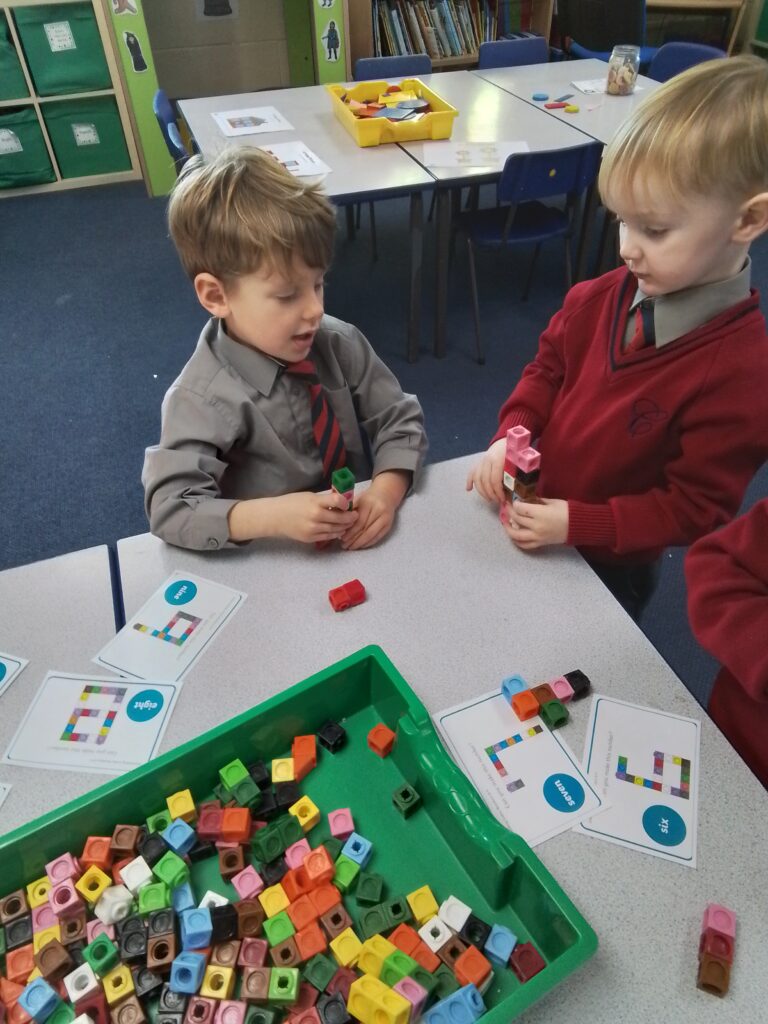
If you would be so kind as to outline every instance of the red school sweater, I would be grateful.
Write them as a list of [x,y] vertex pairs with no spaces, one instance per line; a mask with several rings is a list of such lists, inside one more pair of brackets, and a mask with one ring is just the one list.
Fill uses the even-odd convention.
[[591,281],[574,286],[540,338],[539,350],[501,410],[496,440],[518,423],[531,430],[542,456],[538,491],[543,497],[567,499],[569,508],[568,544],[576,545],[589,559],[637,564],[653,561],[667,545],[687,545],[734,516],[751,478],[768,456],[768,340],[756,292],[700,327],[663,347],[624,352],[622,341],[637,281],[624,267]]
[[688,590],[688,611],[693,630],[701,645],[720,661],[723,667],[715,682],[708,709],[712,718],[763,784],[768,788],[768,499],[753,506],[751,511],[715,533],[697,542],[687,554],[685,568]]

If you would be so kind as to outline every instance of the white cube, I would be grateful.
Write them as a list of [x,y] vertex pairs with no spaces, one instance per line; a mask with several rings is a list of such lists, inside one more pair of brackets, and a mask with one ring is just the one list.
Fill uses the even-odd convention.
[[450,928],[457,933],[461,931],[471,913],[471,908],[454,896],[450,895],[447,899],[442,902],[439,908],[438,915],[441,920]]
[[88,1014],[84,1013],[76,1016],[72,1024],[96,1024],[93,1020]]
[[154,880],[154,876],[149,866],[142,856],[138,856],[120,869],[120,875],[123,883],[135,896],[141,888]]
[[214,907],[227,905],[230,901],[225,897],[214,891],[208,889],[198,905],[201,908],[213,909]]
[[418,934],[431,950],[435,952],[448,942],[452,938],[453,934],[452,930],[439,917],[435,916],[425,923],[422,927],[418,929]]
[[124,919],[130,914],[133,902],[133,896],[125,885],[116,885],[106,888],[94,907],[94,913],[99,920],[106,925],[111,925]]
[[101,984],[89,963],[85,963],[74,970],[63,978],[64,983],[69,999],[73,1004],[101,990]]

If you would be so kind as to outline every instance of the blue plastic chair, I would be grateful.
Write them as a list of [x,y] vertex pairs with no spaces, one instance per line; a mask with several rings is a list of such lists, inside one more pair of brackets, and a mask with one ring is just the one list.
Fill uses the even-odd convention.
[[171,124],[176,124],[176,115],[172,105],[167,95],[164,90],[158,89],[153,98],[153,110],[166,143],[168,146],[168,126]]
[[646,0],[558,0],[558,24],[561,35],[570,39],[566,51],[570,57],[580,59],[598,59],[608,62],[614,45],[623,44],[640,46],[640,68],[646,68],[656,53],[656,48],[645,46],[646,24]]
[[[458,229],[466,233],[474,317],[477,361],[482,364],[484,357],[481,339],[478,296],[474,248],[489,248],[499,251],[514,245],[535,245],[522,300],[527,299],[540,246],[543,242],[553,238],[562,237],[565,245],[566,287],[572,284],[570,241],[579,198],[595,182],[603,148],[601,143],[593,143],[567,149],[510,155],[506,162],[496,190],[499,203],[508,205],[461,214],[457,220]],[[546,204],[539,200],[562,196],[566,199],[563,208]]]
[[183,140],[179,129],[177,123],[170,123],[167,127],[168,136],[167,143],[169,151],[174,160],[177,172],[179,172],[191,155],[186,146]]
[[534,64],[547,63],[549,59],[549,47],[547,42],[542,36],[530,36],[514,39],[504,39],[480,43],[478,54],[478,70],[529,65]]
[[669,42],[662,45],[653,57],[647,72],[647,76],[659,82],[664,82],[690,67],[705,61],[726,57],[726,52],[714,46],[690,42]]

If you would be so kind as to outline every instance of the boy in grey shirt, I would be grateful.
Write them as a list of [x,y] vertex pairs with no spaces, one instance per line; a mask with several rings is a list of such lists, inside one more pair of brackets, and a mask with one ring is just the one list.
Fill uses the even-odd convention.
[[[387,534],[427,450],[422,410],[415,396],[406,394],[357,328],[323,314],[323,277],[331,261],[335,222],[333,207],[317,187],[301,184],[270,156],[255,148],[225,151],[210,162],[198,156],[188,162],[174,188],[168,210],[170,233],[201,304],[211,315],[192,356],[164,398],[160,444],[147,449],[142,477],[151,531],[170,543],[193,549],[214,549],[261,537],[280,536],[308,543],[339,539],[346,549],[369,547]],[[353,510],[346,510],[344,499],[327,490],[332,471],[345,465],[359,478],[373,475],[370,487],[356,495]],[[373,460],[371,467],[361,434],[366,434]]]

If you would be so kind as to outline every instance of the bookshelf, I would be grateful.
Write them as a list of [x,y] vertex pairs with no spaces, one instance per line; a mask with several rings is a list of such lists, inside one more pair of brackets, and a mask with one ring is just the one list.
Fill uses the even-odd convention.
[[350,50],[352,66],[359,57],[426,53],[430,55],[434,69],[439,71],[470,67],[477,63],[477,48],[480,42],[497,39],[506,32],[524,29],[536,32],[549,39],[555,0],[348,0]]

